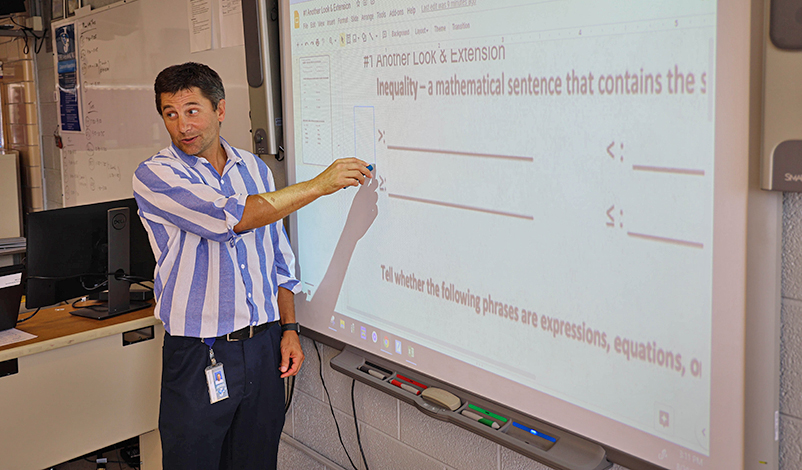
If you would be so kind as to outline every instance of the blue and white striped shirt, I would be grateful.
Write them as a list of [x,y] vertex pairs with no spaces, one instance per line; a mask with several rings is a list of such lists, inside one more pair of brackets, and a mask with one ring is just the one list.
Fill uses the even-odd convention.
[[266,164],[252,153],[234,148],[221,138],[227,157],[222,177],[204,157],[189,156],[173,145],[141,163],[134,173],[133,188],[139,211],[157,261],[154,278],[154,291],[157,302],[154,315],[163,321],[166,331],[173,335],[206,338],[220,336],[250,325],[256,325],[279,319],[277,296],[279,285],[297,293],[301,288],[295,276],[295,259],[281,220],[270,225],[236,234],[232,228],[241,220],[247,196],[274,191],[275,185],[272,174]]

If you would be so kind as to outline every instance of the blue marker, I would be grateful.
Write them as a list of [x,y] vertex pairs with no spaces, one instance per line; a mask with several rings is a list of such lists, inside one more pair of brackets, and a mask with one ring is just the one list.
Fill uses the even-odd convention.
[[516,422],[511,423],[516,427],[520,429],[533,435],[552,442],[556,442],[556,438],[553,437],[546,434],[533,429],[527,427]]
[[[374,166],[373,164],[369,164],[367,167],[368,170],[372,172],[374,168]],[[343,189],[347,189],[347,185],[346,187],[341,188]]]

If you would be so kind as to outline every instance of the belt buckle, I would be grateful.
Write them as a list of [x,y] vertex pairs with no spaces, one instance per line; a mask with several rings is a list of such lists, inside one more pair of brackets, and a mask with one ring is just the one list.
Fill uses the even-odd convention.
[[[231,337],[231,335],[240,331],[242,330],[238,330],[237,332],[233,332],[226,335],[226,341],[230,342],[241,341],[241,339]],[[248,337],[244,339],[249,339],[253,337],[253,330],[254,326],[250,325],[249,324]]]

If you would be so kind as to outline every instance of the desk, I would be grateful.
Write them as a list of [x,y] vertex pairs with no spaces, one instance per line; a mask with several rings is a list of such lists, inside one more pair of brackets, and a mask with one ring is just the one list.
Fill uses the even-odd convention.
[[[35,317],[19,326],[22,330],[38,336],[34,339],[0,347],[0,362],[18,359],[19,373],[0,378],[0,418],[3,424],[0,434],[0,468],[12,470],[40,470],[130,438],[148,433],[157,428],[161,367],[161,349],[164,329],[150,308],[100,321],[69,315],[70,306],[42,309]],[[155,334],[154,339],[123,346],[122,333],[153,325]]]

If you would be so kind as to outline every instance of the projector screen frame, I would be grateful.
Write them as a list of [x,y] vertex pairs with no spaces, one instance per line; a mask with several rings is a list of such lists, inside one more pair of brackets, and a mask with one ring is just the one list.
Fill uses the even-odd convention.
[[[736,235],[723,240],[721,228],[715,230],[714,259],[727,265],[731,274],[727,283],[714,278],[714,290],[728,291],[741,280],[744,289],[730,294],[718,308],[738,313],[725,317],[714,315],[712,346],[715,356],[729,358],[742,365],[724,373],[713,361],[711,383],[711,423],[718,422],[728,435],[716,434],[710,441],[711,455],[739,441],[742,451],[716,461],[716,468],[735,468],[759,461],[767,462],[759,468],[777,468],[777,443],[766,434],[768,420],[776,417],[779,376],[778,369],[766,366],[768,360],[778,364],[779,295],[779,260],[781,206],[779,196],[759,191],[759,149],[755,143],[755,131],[759,142],[760,101],[755,92],[756,82],[754,66],[761,63],[763,42],[762,11],[765,5],[758,0],[736,0],[725,5],[718,1],[716,68],[716,193],[735,195],[729,201],[729,209],[738,212],[738,217],[721,219],[723,210],[717,205],[713,223],[718,227],[726,226]],[[282,44],[282,81],[286,153],[293,159],[295,154],[293,116],[292,79],[287,77],[293,63]],[[608,444],[600,443],[608,451],[609,460],[634,468],[662,468]],[[280,0],[281,43],[289,43],[289,28],[283,26],[292,24],[287,0]],[[312,327],[312,336],[336,347],[345,343]],[[718,162],[726,156],[741,163],[740,167],[719,167]],[[747,377],[761,376],[762,386],[749,388]],[[287,168],[289,183],[295,182],[295,170],[290,158]],[[715,395],[724,384],[735,385],[732,392]],[[291,233],[297,233],[297,218],[290,216]],[[746,337],[746,344],[732,344],[731,337]],[[723,47],[737,49],[737,53],[721,54]],[[719,334],[726,329],[730,330],[725,339]],[[766,409],[775,411],[767,417]],[[297,239],[293,236],[293,244],[296,249]]]

